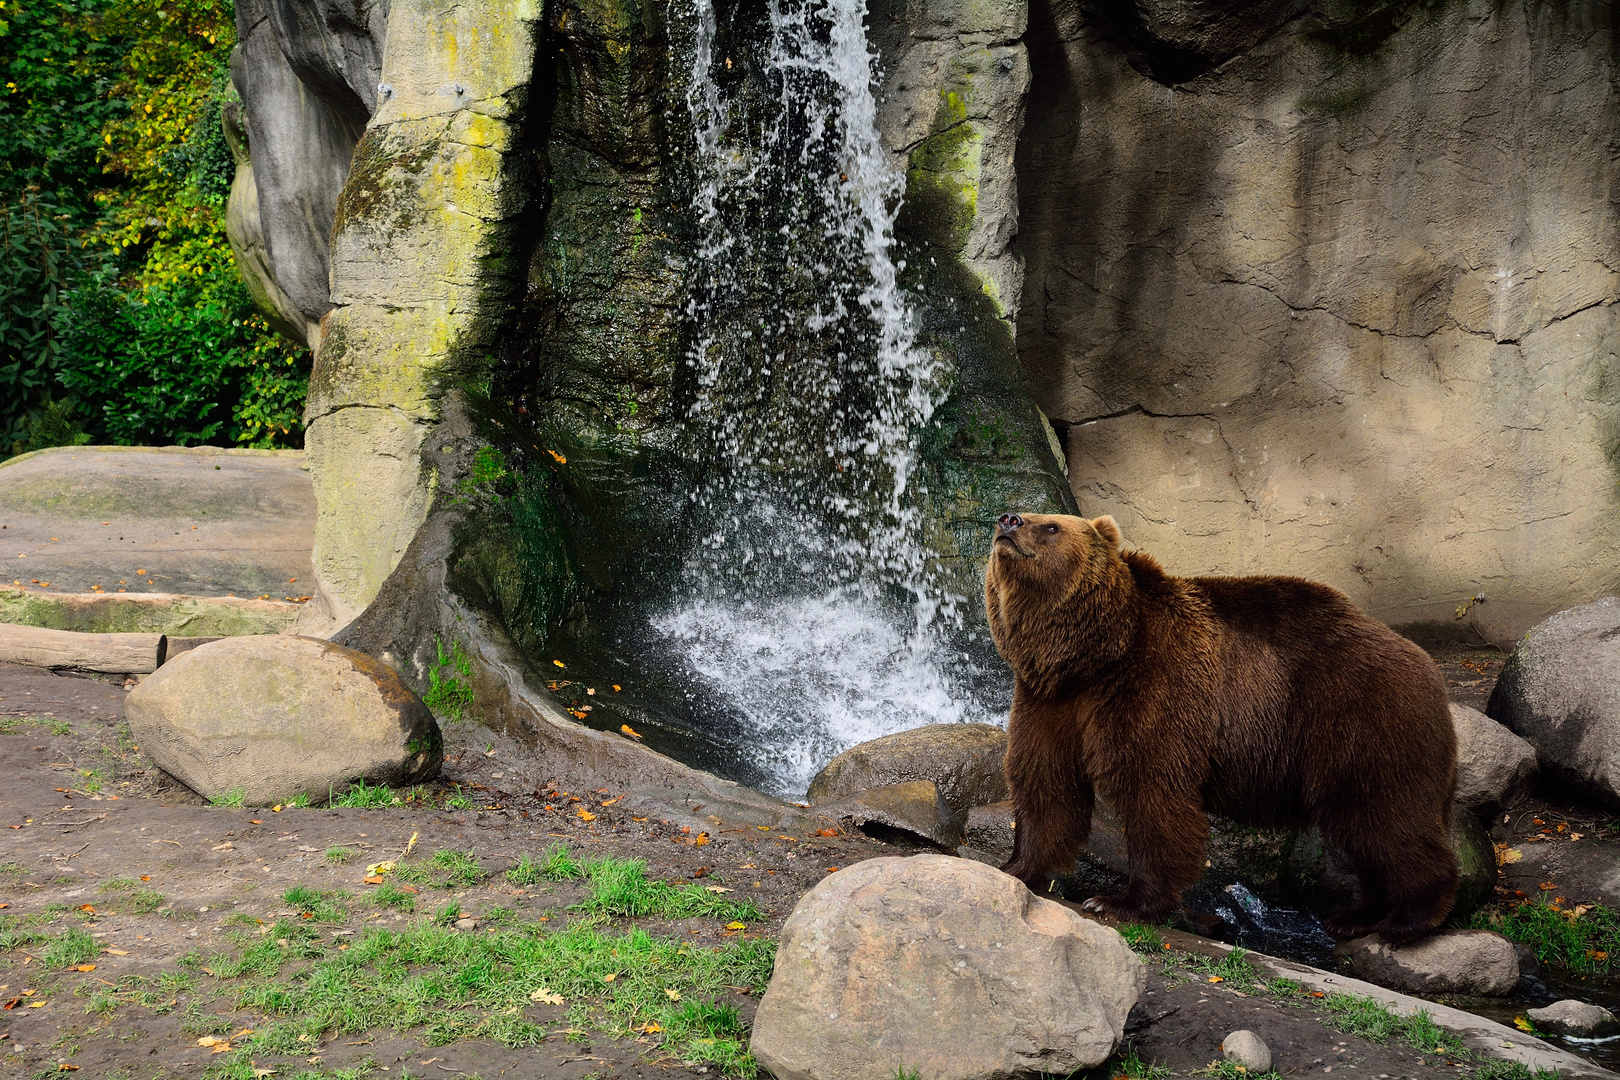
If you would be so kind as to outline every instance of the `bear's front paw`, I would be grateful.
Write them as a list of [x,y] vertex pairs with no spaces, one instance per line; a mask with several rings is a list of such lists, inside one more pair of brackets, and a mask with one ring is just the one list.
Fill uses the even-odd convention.
[[1099,914],[1125,922],[1138,921],[1137,913],[1132,905],[1128,904],[1123,898],[1107,896],[1094,896],[1084,901],[1081,906],[1083,910]]

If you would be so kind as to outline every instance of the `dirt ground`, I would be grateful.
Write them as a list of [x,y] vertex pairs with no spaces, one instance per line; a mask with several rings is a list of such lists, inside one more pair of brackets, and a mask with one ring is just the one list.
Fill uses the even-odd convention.
[[[92,935],[99,950],[91,962],[54,967],[39,947],[0,939],[0,1069],[11,1075],[256,1078],[267,1075],[552,1077],[585,1080],[715,1074],[719,1069],[670,1056],[654,1033],[611,1038],[538,1001],[524,1015],[548,1033],[536,1046],[515,1050],[489,1038],[428,1039],[422,1030],[379,1027],[312,1041],[296,1054],[218,1057],[200,1041],[263,1028],[277,1019],[211,974],[208,957],[237,953],[301,914],[283,896],[297,886],[356,901],[294,942],[310,956],[335,956],[372,927],[406,928],[448,902],[462,915],[503,926],[566,920],[585,887],[566,881],[514,886],[503,875],[525,855],[534,860],[559,843],[579,857],[601,854],[645,860],[649,879],[709,884],[756,903],[764,914],[745,926],[712,919],[615,919],[614,925],[712,946],[774,936],[800,896],[828,874],[862,859],[914,851],[852,835],[789,835],[753,827],[718,829],[706,842],[677,827],[624,810],[614,792],[502,791],[503,760],[521,751],[472,723],[447,726],[444,777],[409,805],[375,809],[247,809],[210,806],[148,766],[122,723],[123,687],[107,680],[0,665],[0,918],[54,935],[74,926]],[[1188,1075],[1211,1066],[1225,1033],[1246,1026],[1267,1040],[1283,1076],[1351,1070],[1376,1078],[1469,1074],[1479,1064],[1339,1033],[1312,999],[1206,978],[1193,960],[1156,954],[1148,992],[1133,1013],[1121,1060],[1096,1075],[1143,1074],[1128,1058],[1159,1066],[1145,1075]],[[365,904],[367,865],[402,857],[415,834],[415,857],[441,850],[471,852],[480,880],[422,888],[415,913]],[[1489,683],[1500,665],[1478,672],[1479,657],[1448,661],[1448,681]],[[757,999],[742,986],[725,1001],[748,1023]],[[328,854],[338,847],[353,853],[339,862]]]

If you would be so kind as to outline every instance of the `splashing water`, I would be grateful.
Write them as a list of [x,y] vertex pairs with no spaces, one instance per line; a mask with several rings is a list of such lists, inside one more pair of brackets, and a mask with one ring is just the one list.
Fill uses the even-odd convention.
[[758,65],[767,88],[755,97],[728,96],[719,82],[713,0],[694,0],[691,74],[686,97],[695,144],[692,206],[699,229],[698,272],[685,311],[692,331],[688,433],[710,475],[691,492],[698,539],[684,566],[679,600],[652,623],[731,709],[727,734],[751,742],[785,794],[801,793],[816,768],[855,742],[928,723],[996,719],[970,689],[970,663],[947,641],[967,601],[944,588],[924,542],[918,441],[949,388],[951,370],[919,342],[914,310],[899,281],[904,268],[893,235],[906,177],[885,153],[878,133],[873,54],[865,36],[865,0],[770,0]]

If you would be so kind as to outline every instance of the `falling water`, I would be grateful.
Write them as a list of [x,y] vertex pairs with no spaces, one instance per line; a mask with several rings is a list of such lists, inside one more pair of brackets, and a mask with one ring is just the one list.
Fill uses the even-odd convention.
[[712,0],[694,0],[688,105],[694,136],[693,211],[699,228],[698,271],[686,310],[693,336],[687,359],[692,388],[688,430],[710,476],[691,493],[699,538],[684,566],[681,598],[653,621],[733,714],[718,722],[752,750],[785,795],[802,792],[816,769],[839,751],[867,738],[928,723],[993,718],[967,688],[966,662],[948,642],[966,601],[941,585],[924,541],[918,442],[947,391],[950,372],[919,342],[913,307],[899,281],[905,266],[896,249],[894,226],[906,180],[881,147],[863,0],[768,0],[768,35],[756,58],[766,89],[746,101],[729,97],[718,78],[734,61],[718,54]]

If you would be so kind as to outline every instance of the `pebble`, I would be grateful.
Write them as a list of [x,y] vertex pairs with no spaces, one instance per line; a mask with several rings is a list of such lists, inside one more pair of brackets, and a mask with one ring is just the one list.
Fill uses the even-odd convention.
[[1262,1039],[1252,1031],[1244,1029],[1231,1032],[1222,1042],[1220,1048],[1226,1059],[1244,1067],[1252,1075],[1270,1072],[1272,1065],[1272,1057],[1270,1049]]
[[464,931],[476,930],[479,926],[479,921],[475,918],[463,918],[457,920],[454,925],[456,929]]

